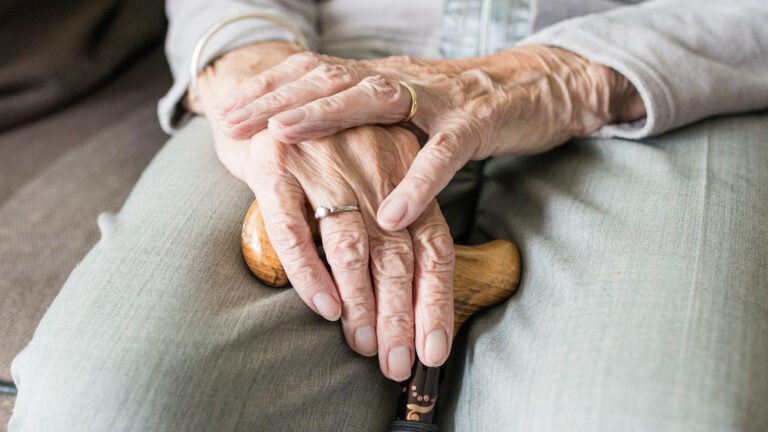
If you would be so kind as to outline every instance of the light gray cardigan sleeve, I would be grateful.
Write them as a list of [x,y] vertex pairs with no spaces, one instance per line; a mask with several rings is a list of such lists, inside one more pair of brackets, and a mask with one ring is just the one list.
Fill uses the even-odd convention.
[[713,115],[742,112],[768,107],[768,0],[721,0],[671,1],[658,0],[614,9],[606,12],[566,20],[540,31],[523,40],[520,44],[541,44],[561,47],[616,70],[628,78],[638,90],[645,104],[648,117],[635,123],[610,125],[598,130],[598,135],[628,138],[639,138],[664,132]]
[[[172,88],[158,103],[158,114],[162,129],[171,134],[183,119],[185,113],[179,104],[186,92],[190,82],[189,67],[193,50],[199,38],[219,21],[226,18],[245,13],[266,13],[280,17],[292,25],[304,35],[311,49],[315,49],[318,42],[316,26],[317,12],[316,3],[312,0],[167,0],[166,8],[169,24],[166,42],[166,53],[174,80]],[[200,65],[205,64],[222,54],[235,48],[255,42],[271,40],[293,40],[291,33],[279,26],[265,20],[248,19],[230,24],[212,37],[201,57]]]

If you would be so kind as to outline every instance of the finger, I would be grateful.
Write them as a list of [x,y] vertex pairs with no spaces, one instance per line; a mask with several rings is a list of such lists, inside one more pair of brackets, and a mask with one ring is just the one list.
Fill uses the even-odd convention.
[[378,74],[366,77],[355,86],[327,97],[319,98],[299,108],[283,112],[269,119],[269,130],[280,140],[287,143],[296,143],[333,134],[338,131],[361,125],[378,123],[385,124],[401,122],[410,113],[412,98],[410,92],[396,80],[386,78]]
[[435,367],[442,365],[450,353],[453,331],[453,293],[454,247],[450,232],[436,201],[432,200],[422,215],[408,228],[412,238],[415,264],[414,280],[415,345],[418,356],[425,365]]
[[409,378],[414,358],[414,338],[412,292],[413,260],[413,252],[409,234],[405,231],[389,233],[374,228],[373,232],[369,231],[369,241],[371,257],[371,271],[375,292],[377,315],[377,330],[380,367],[385,376],[396,381],[401,381]]
[[235,91],[217,104],[216,109],[219,115],[223,115],[238,110],[257,98],[299,78],[319,65],[325,56],[310,52],[301,52],[290,56],[280,63],[242,82]]
[[342,312],[336,288],[324,265],[317,254],[305,216],[304,194],[298,182],[291,175],[271,173],[265,170],[255,176],[249,184],[256,193],[258,203],[263,214],[267,234],[294,288],[304,302],[314,311],[330,321],[338,320]]
[[[368,240],[365,226],[360,211],[349,211],[331,215],[319,220],[319,228],[326,257],[342,301],[342,328],[349,346],[362,355],[371,356],[377,353],[375,300],[370,277]],[[315,208],[319,205],[327,206],[331,203],[340,203],[344,205],[356,205],[354,193],[346,187],[342,186],[335,191],[325,194],[328,198],[322,201],[310,200]],[[346,193],[338,193],[341,188]],[[309,192],[311,196],[317,195]]]
[[451,131],[435,133],[419,152],[404,178],[392,192],[383,201],[379,207],[377,214],[377,221],[382,228],[392,231],[400,230],[414,222],[434,198],[449,182],[455,174],[469,159],[471,155],[469,145],[464,143],[467,139],[462,139],[466,134]]
[[[293,82],[287,83],[279,88],[254,100],[243,107],[224,116],[221,120],[225,133],[233,138],[246,139],[267,126],[267,120],[271,117],[284,111],[300,107],[311,102],[343,91],[359,83],[366,76],[364,71],[344,65],[323,63]],[[291,117],[303,112],[294,110],[290,116],[281,116],[286,121],[298,121],[301,119]]]

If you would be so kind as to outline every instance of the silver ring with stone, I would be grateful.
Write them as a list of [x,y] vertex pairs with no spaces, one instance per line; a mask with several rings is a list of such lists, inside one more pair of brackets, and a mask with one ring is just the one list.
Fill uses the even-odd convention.
[[351,205],[349,206],[332,206],[328,207],[322,206],[316,208],[314,215],[315,219],[319,220],[329,216],[333,214],[348,211],[360,211],[358,206]]

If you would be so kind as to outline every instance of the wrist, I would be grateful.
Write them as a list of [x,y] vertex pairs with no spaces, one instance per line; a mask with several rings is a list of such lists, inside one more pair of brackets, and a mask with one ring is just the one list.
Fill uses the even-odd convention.
[[605,80],[610,96],[610,121],[607,123],[622,123],[634,121],[640,119],[646,115],[646,111],[644,103],[639,93],[632,83],[626,77],[615,70],[606,66],[599,65],[604,69]]
[[301,47],[293,43],[285,42],[271,41],[247,45],[228,52],[218,58],[205,67],[198,75],[198,86],[199,96],[189,89],[184,101],[185,107],[199,114],[203,114],[213,108],[218,101],[233,92],[243,81],[268,69],[278,64],[291,55],[303,51]]
[[553,55],[561,66],[557,73],[566,83],[572,101],[583,108],[584,115],[580,116],[585,120],[581,125],[579,133],[584,134],[592,132],[605,125],[632,121],[642,118],[645,114],[644,104],[637,90],[627,78],[614,69],[563,49],[554,47],[545,47],[553,51]]

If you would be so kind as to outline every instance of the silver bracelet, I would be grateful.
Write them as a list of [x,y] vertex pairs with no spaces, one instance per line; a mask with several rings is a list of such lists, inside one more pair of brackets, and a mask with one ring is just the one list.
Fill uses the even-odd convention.
[[299,31],[284,20],[276,16],[267,14],[257,13],[249,13],[230,17],[218,22],[205,33],[197,42],[193,52],[190,64],[190,80],[193,93],[199,96],[197,82],[197,75],[200,71],[199,66],[200,58],[204,49],[210,40],[215,34],[228,25],[234,22],[249,19],[259,19],[269,21],[291,32],[294,38],[294,42],[306,50],[308,46],[305,38]]

